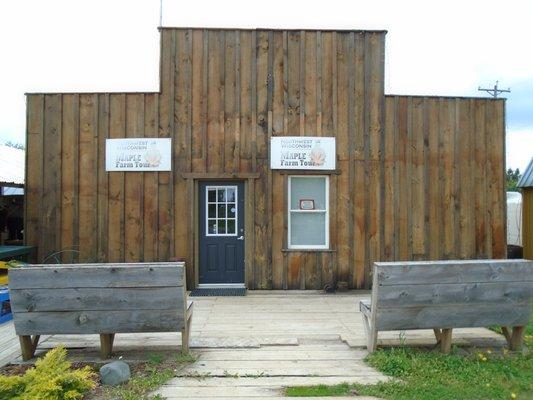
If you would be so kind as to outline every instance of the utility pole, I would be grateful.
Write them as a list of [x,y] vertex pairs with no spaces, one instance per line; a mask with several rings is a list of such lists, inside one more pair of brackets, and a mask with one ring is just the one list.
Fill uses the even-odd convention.
[[478,87],[478,91],[484,91],[488,93],[494,98],[498,98],[498,95],[501,93],[509,93],[511,92],[510,88],[506,89],[498,89],[498,82],[497,80],[493,88],[484,88]]

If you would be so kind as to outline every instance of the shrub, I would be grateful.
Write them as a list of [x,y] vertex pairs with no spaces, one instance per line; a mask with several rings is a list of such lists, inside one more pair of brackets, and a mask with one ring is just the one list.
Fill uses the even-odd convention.
[[48,352],[45,357],[37,361],[34,368],[28,369],[23,376],[0,376],[0,400],[9,399],[17,400],[30,399],[53,400],[75,400],[82,399],[85,392],[96,386],[96,375],[88,365],[80,369],[71,369],[71,363],[66,360],[67,351],[62,347],[58,347]]

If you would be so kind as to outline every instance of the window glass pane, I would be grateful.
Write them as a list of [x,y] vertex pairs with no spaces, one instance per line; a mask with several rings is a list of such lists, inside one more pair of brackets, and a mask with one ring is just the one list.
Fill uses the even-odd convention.
[[229,218],[233,218],[235,217],[236,209],[235,203],[228,203],[227,208],[227,213]]
[[290,226],[291,236],[290,241],[291,245],[298,245],[313,246],[324,245],[326,244],[325,221],[326,217],[325,213],[304,213],[292,212],[290,217],[291,227]]
[[224,188],[220,189],[218,189],[218,195],[217,197],[219,202],[225,202],[226,200],[226,189]]
[[235,225],[235,221],[234,219],[231,219],[227,220],[227,234],[235,234],[236,232]]
[[208,217],[211,218],[216,218],[216,204],[209,204],[208,207]]
[[225,218],[226,216],[226,205],[224,204],[218,204],[218,218]]
[[212,219],[208,220],[208,233],[211,234],[215,234],[217,233],[217,229],[216,220],[210,220]]
[[216,189],[208,189],[208,201],[211,202],[215,202],[216,200]]
[[291,194],[290,205],[292,210],[296,210],[300,209],[300,200],[305,199],[314,200],[314,206],[316,210],[325,210],[326,206],[326,179],[323,177],[311,177],[307,178],[291,177]]
[[218,224],[217,222],[218,228],[218,234],[225,234],[226,232],[226,221],[224,220],[218,220]]
[[234,202],[235,200],[235,189],[233,188],[227,188],[227,196],[226,201],[229,202]]

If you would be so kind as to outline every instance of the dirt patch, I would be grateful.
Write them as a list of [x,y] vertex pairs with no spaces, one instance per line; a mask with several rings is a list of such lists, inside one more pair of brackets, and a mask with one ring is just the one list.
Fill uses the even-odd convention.
[[1,375],[10,376],[22,376],[26,371],[27,370],[34,366],[30,364],[19,365],[17,364],[9,364],[4,366],[0,367],[0,373]]
[[[16,375],[21,376],[29,369],[35,366],[33,363],[28,363],[26,364],[10,364],[0,367],[0,374],[7,376],[12,376]],[[91,363],[76,362],[72,362],[71,370],[83,368],[85,366],[90,366],[93,370],[98,371],[98,367]]]

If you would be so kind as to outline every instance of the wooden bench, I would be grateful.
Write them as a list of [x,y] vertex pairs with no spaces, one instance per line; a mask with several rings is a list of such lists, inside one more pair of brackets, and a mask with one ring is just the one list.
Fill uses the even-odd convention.
[[23,360],[31,359],[34,355],[40,335],[59,334],[100,334],[101,357],[107,359],[111,355],[115,333],[158,332],[182,332],[182,353],[189,353],[189,333],[192,314],[192,302],[187,301],[185,270],[184,262],[167,263],[95,264],[33,265],[9,271],[9,284],[15,331],[19,337]]
[[[367,338],[367,347],[369,352],[376,350],[378,331],[425,329],[433,329],[441,349],[445,354],[451,350],[452,328],[500,326],[512,350],[519,350],[523,341],[524,329],[530,318],[533,293],[533,261],[523,260],[452,260],[446,261],[412,262],[375,262],[373,268],[373,283],[371,299],[360,301],[360,309]],[[511,333],[509,327],[513,328]]]

